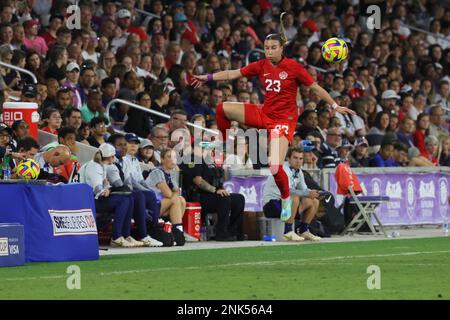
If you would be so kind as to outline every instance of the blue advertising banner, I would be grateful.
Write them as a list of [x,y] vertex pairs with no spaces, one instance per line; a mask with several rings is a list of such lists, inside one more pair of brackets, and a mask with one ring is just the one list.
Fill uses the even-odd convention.
[[24,229],[22,225],[16,224],[0,224],[0,267],[11,266],[19,266],[25,264],[24,232]]
[[97,230],[95,220],[95,207],[92,189],[87,184],[78,184],[56,185],[14,184],[0,184],[0,198],[2,202],[0,209],[0,223],[18,223],[24,225],[25,239],[25,256],[27,262],[36,261],[58,261],[95,260],[99,259]]

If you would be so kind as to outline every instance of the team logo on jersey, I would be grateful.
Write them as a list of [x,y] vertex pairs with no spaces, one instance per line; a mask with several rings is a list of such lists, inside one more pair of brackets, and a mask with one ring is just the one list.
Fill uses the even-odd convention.
[[280,71],[279,77],[282,81],[283,80],[287,78],[288,76],[287,72],[283,71],[281,73]]

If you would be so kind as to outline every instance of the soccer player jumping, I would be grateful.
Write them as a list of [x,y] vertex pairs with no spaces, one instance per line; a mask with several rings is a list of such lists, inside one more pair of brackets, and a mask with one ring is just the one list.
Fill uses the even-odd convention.
[[298,88],[300,84],[310,87],[312,91],[329,104],[336,112],[354,114],[353,110],[338,105],[324,88],[318,85],[301,64],[294,60],[283,56],[283,48],[287,41],[283,24],[284,11],[279,18],[282,29],[282,34],[270,34],[265,38],[264,45],[265,58],[250,64],[240,69],[234,70],[227,70],[205,75],[195,75],[191,85],[197,88],[207,81],[224,81],[233,80],[243,76],[248,78],[258,76],[265,89],[265,98],[263,106],[237,102],[224,102],[219,104],[216,109],[216,120],[218,128],[226,139],[226,130],[230,128],[231,121],[236,121],[243,125],[260,129],[267,129],[270,133],[270,170],[281,193],[282,205],[281,220],[286,221],[291,217],[291,203],[288,177],[283,169],[283,165],[289,145],[293,137],[298,117],[296,98]]

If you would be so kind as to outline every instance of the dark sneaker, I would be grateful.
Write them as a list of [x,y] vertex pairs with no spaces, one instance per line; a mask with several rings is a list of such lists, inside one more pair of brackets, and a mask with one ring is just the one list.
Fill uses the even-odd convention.
[[184,246],[186,241],[184,234],[185,233],[176,228],[173,228],[172,231],[173,238],[176,246]]

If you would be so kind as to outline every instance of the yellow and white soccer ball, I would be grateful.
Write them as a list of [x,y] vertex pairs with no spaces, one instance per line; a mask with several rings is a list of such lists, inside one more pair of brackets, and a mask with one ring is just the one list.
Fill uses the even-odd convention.
[[40,167],[36,161],[32,159],[26,159],[28,160],[24,160],[19,163],[16,169],[17,176],[24,179],[37,179],[39,175],[40,171]]
[[322,55],[325,60],[330,63],[336,63],[340,62],[344,60],[348,57],[348,47],[345,41],[341,39],[337,38],[330,38],[323,44],[322,49]]

